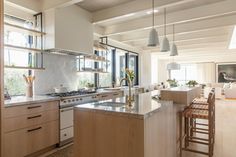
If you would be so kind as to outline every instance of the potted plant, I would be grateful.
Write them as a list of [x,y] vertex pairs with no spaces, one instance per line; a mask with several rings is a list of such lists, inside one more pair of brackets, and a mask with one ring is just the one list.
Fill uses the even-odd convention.
[[199,84],[194,80],[191,80],[187,82],[186,85],[188,85],[189,87],[192,86],[194,87]]
[[177,87],[178,85],[178,81],[174,79],[172,80],[173,79],[168,79],[167,82],[169,83],[170,87]]

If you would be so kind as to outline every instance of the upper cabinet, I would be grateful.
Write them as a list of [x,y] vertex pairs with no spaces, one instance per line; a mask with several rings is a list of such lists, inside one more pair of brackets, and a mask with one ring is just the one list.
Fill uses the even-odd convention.
[[46,32],[45,40],[44,49],[54,51],[66,51],[76,53],[92,53],[93,51],[93,30],[92,17],[90,13],[75,5],[72,5],[72,6],[54,9],[51,9],[47,11],[46,10],[44,14],[45,16],[45,20],[44,25],[45,23],[45,28],[44,32]]

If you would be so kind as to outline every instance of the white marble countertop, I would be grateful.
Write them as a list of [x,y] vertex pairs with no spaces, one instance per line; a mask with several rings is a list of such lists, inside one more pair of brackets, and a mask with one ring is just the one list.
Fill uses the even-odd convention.
[[13,97],[9,100],[5,100],[4,105],[5,103],[5,107],[9,107],[13,106],[24,105],[35,103],[39,103],[43,102],[52,101],[60,100],[60,98],[58,97],[42,96],[36,95],[38,96],[34,96],[31,98],[29,98],[25,96],[19,96]]
[[155,91],[154,92],[150,92],[137,95],[134,96],[135,100],[133,104],[133,107],[131,108],[126,107],[125,102],[125,97],[118,98],[114,99],[89,103],[75,106],[75,110],[84,110],[97,111],[108,112],[116,114],[127,114],[144,118],[157,111],[162,108],[163,105],[173,105],[173,102],[171,101],[158,101],[151,98],[159,92]]

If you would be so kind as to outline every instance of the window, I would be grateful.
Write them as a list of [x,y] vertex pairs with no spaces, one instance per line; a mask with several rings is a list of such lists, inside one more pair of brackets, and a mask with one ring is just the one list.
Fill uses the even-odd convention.
[[180,85],[184,85],[190,80],[197,80],[197,68],[196,64],[181,64],[181,66],[180,70],[172,70],[171,73],[171,79],[176,79]]
[[[124,51],[121,50],[117,49],[116,49],[115,58],[116,62],[115,60],[116,64],[115,65],[116,72],[115,77],[116,75],[115,81],[117,85],[120,85],[120,80],[125,77],[126,60],[126,53],[128,52]],[[125,85],[125,82],[123,82],[122,85]]]
[[[33,72],[28,70],[22,69],[11,69],[5,68],[4,73],[4,87],[8,90],[9,94],[13,96],[26,94],[25,93],[25,87],[26,83],[23,77],[23,75],[27,75]],[[36,57],[37,56],[29,52],[23,52],[20,50],[8,48],[6,47],[4,50],[5,55],[4,56],[4,65],[10,66],[12,67],[16,66],[23,67],[31,67],[34,65],[32,64],[37,64]],[[16,46],[27,47],[32,47],[32,43],[33,37],[29,35],[22,31],[22,32],[16,31],[18,30],[10,29],[6,28],[4,34],[4,43],[7,44]],[[33,25],[33,22],[25,21],[25,20],[14,17],[7,15],[4,16],[4,21],[15,25],[22,26],[26,27],[26,25]]]
[[134,85],[138,85],[138,54],[133,53],[129,53],[129,62],[127,63],[129,63],[128,67],[129,69],[134,71],[135,74]]

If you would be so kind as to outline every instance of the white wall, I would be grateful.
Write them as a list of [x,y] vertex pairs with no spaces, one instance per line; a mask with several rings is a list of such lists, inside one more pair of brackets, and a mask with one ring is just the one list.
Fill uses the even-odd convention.
[[44,57],[44,66],[47,70],[39,71],[35,71],[35,75],[36,79],[34,84],[34,88],[35,94],[42,94],[54,92],[52,88],[57,87],[61,85],[68,87],[72,90],[78,89],[77,88],[77,77],[76,61],[75,57],[71,56],[57,55],[49,54],[45,54]]
[[140,71],[140,85],[146,88],[148,88],[148,87],[151,83],[152,79],[151,74],[151,53],[141,53],[140,56],[140,69],[139,67]]

